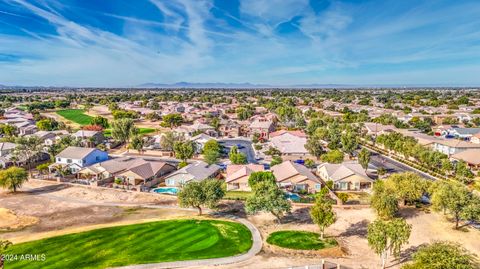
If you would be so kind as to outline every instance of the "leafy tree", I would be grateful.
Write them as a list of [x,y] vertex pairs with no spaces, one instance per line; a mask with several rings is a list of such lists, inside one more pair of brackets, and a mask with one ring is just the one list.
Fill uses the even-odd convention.
[[14,153],[19,159],[24,160],[27,164],[28,170],[31,176],[31,168],[32,164],[36,161],[36,158],[42,149],[43,143],[41,139],[36,136],[22,136],[24,137],[19,137],[14,140],[17,145],[14,151]]
[[130,140],[130,139],[137,134],[138,134],[138,130],[135,125],[133,120],[131,119],[126,118],[122,119],[119,119],[112,122],[112,137],[117,140],[125,144],[126,147]]
[[5,258],[4,256],[6,251],[12,244],[10,241],[6,240],[0,240],[0,268],[4,268],[4,264]]
[[221,150],[221,146],[216,140],[212,139],[211,139],[204,144],[203,151],[207,151],[211,150],[219,153]]
[[311,159],[306,159],[305,161],[305,165],[306,167],[311,169],[315,168],[315,161],[314,161]]
[[97,131],[102,131],[105,129],[102,126],[98,125],[86,125],[82,127],[82,130]]
[[314,223],[319,227],[320,231],[320,239],[323,240],[324,238],[324,232],[325,228],[331,225],[335,222],[336,216],[333,210],[331,200],[324,198],[322,199],[316,199],[315,205],[310,209],[310,215]]
[[371,206],[376,212],[379,217],[383,219],[390,219],[394,217],[398,211],[398,201],[396,195],[390,191],[385,187],[385,183],[382,181],[376,181],[373,186],[373,194],[371,198]]
[[176,142],[180,142],[184,140],[184,138],[182,135],[172,132],[167,132],[161,137],[160,142],[160,147],[164,150],[168,151],[172,151],[174,150],[174,146]]
[[351,157],[353,156],[353,153],[358,146],[357,136],[355,133],[351,131],[347,131],[341,135],[341,140],[342,150]]
[[271,146],[268,148],[269,149],[265,151],[265,154],[270,156],[281,155],[281,152],[276,148]]
[[462,217],[477,218],[479,217],[474,215],[476,212],[471,210],[471,206],[475,207],[478,206],[476,197],[473,196],[474,194],[470,192],[466,186],[461,183],[457,182],[449,181],[445,181],[442,183],[435,183],[432,188],[432,198],[431,200],[432,204],[432,208],[437,211],[442,210],[445,212],[449,212],[454,217],[455,223],[455,229],[459,229],[459,223]]
[[467,184],[471,182],[474,176],[473,172],[472,172],[468,166],[464,160],[457,162],[455,166],[455,176],[458,181],[459,179],[459,181]]
[[131,144],[130,142],[130,147],[136,150],[141,154],[144,151],[145,141],[142,136],[138,135],[135,135],[132,139]]
[[248,119],[253,116],[254,112],[253,108],[249,107],[250,106],[246,106],[244,107],[240,107],[236,109],[237,116],[239,119],[240,120],[244,120]]
[[421,246],[416,253],[413,253],[412,262],[402,266],[402,269],[445,269],[447,268],[476,269],[480,267],[476,255],[471,253],[460,245],[452,242],[435,242],[425,246]]
[[16,192],[16,190],[22,186],[24,182],[28,181],[28,173],[22,168],[14,166],[11,167],[0,171],[0,186],[11,191]]
[[193,207],[198,209],[198,214],[201,215],[202,213],[202,206],[205,206],[211,209],[215,209],[218,204],[225,194],[221,181],[214,179],[206,179],[201,181],[191,181],[184,185],[178,194],[179,203],[181,207]]
[[321,161],[329,163],[342,163],[344,159],[344,154],[339,150],[332,150],[321,156]]
[[1,128],[0,129],[1,134],[3,134],[8,137],[12,137],[15,136],[18,130],[17,129],[14,125],[5,124],[1,124],[3,125],[0,125]]
[[321,155],[325,153],[322,142],[321,141],[318,137],[314,136],[311,136],[307,141],[306,145],[305,143],[305,148],[308,150],[311,155],[317,157],[317,161],[319,159]]
[[177,113],[173,113],[164,116],[160,125],[163,127],[168,127],[172,129],[175,127],[180,126],[183,122],[184,121],[182,115]]
[[58,129],[58,122],[53,119],[49,118],[48,118],[37,121],[36,125],[39,130],[48,131],[50,131]]
[[250,174],[248,181],[249,186],[251,187],[260,182],[269,182],[275,185],[276,181],[275,177],[272,172],[260,171],[258,172],[254,172]]
[[251,186],[253,191],[253,195],[248,198],[245,205],[247,213],[252,214],[263,211],[268,212],[274,215],[277,219],[280,224],[281,218],[286,212],[290,212],[291,208],[291,204],[286,198],[284,192],[280,189],[276,183],[267,180],[257,182]]
[[92,118],[90,122],[90,125],[96,125],[100,126],[105,129],[109,127],[109,124],[108,119],[105,118],[101,116],[97,116],[93,118]]
[[280,164],[284,161],[283,160],[280,156],[274,156],[272,159],[271,163],[270,164],[271,168],[272,167],[276,165]]
[[238,151],[238,147],[237,146],[233,146],[230,151],[229,154],[229,160],[230,160],[232,164],[246,164],[247,162],[247,156],[244,154]]
[[217,163],[220,157],[220,152],[213,149],[208,149],[203,151],[204,158],[205,160],[209,165]]
[[398,218],[390,221],[376,220],[372,223],[368,225],[367,234],[368,245],[372,248],[376,254],[380,255],[382,262],[381,268],[384,269],[389,255],[392,254],[396,257],[398,257],[400,253],[402,245],[407,243],[410,236],[411,230],[411,226],[404,219]]
[[420,199],[427,190],[429,186],[428,181],[420,177],[417,173],[409,172],[403,173],[397,173],[390,176],[385,182],[385,187],[390,190],[396,195],[397,199],[403,200],[403,204],[410,203]]
[[370,151],[364,148],[361,148],[363,149],[359,152],[358,161],[363,168],[365,169],[365,172],[368,168],[368,166],[370,161],[371,155]]
[[189,159],[192,158],[195,153],[195,144],[191,141],[187,141],[183,142],[176,142],[174,146],[174,150],[176,158],[181,160],[185,162]]

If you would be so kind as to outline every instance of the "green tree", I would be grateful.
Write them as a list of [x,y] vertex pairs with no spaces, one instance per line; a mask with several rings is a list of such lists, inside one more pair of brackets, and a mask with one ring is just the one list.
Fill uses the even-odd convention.
[[122,118],[124,119],[119,119],[112,122],[112,129],[111,133],[113,138],[121,142],[121,143],[125,143],[125,147],[129,143],[131,138],[137,134],[138,134],[138,129],[135,125],[133,120],[128,118]]
[[323,240],[324,238],[324,232],[326,228],[334,223],[336,219],[336,216],[333,210],[331,200],[324,198],[322,199],[316,199],[315,205],[310,209],[310,215],[314,223],[319,227],[320,231],[320,239]]
[[108,119],[105,118],[101,116],[97,116],[93,118],[92,118],[90,122],[90,125],[96,125],[100,126],[104,129],[108,128],[109,126],[109,124]]
[[203,147],[203,151],[210,151],[208,150],[214,151],[219,153],[221,150],[221,146],[216,140],[212,139],[205,143]]
[[322,142],[321,142],[320,138],[319,138],[315,136],[311,136],[307,141],[306,145],[305,143],[305,148],[308,150],[311,155],[317,157],[317,161],[319,159],[321,155],[325,153]]
[[36,125],[39,130],[48,131],[56,130],[58,127],[58,122],[52,119],[48,118],[47,118],[36,122]]
[[175,127],[180,126],[183,122],[184,121],[182,115],[177,113],[171,113],[173,114],[168,114],[164,116],[163,115],[162,122],[159,124],[163,127],[168,127],[172,129]]
[[248,181],[249,186],[251,187],[260,182],[269,182],[275,185],[276,181],[275,177],[272,172],[260,171],[258,172],[254,172],[250,174]]
[[200,181],[191,181],[184,185],[178,193],[178,197],[179,203],[181,207],[193,207],[198,209],[198,214],[201,215],[202,213],[202,206],[205,206],[211,209],[215,209],[218,204],[225,194],[221,181],[214,179],[207,179]]
[[276,165],[280,164],[284,161],[283,160],[280,156],[273,156],[272,160],[270,164],[271,168],[272,167]]
[[[449,213],[454,217],[455,223],[455,229],[458,229],[460,220],[466,215],[470,215],[473,211],[470,211],[470,206],[477,201],[473,195],[466,186],[461,183],[457,182],[449,181],[445,181],[442,183],[437,183],[431,188],[432,192],[432,208],[437,211],[441,210]],[[468,216],[471,218],[474,216]]]
[[17,129],[14,125],[4,124],[6,125],[0,125],[1,127],[1,133],[8,137],[12,137],[15,136],[18,130]]
[[314,160],[310,159],[306,159],[305,162],[305,166],[310,169],[311,169],[315,168],[315,164],[316,165]]
[[407,172],[403,173],[397,173],[392,175],[385,180],[385,187],[389,190],[396,195],[397,199],[402,200],[402,204],[412,203],[420,199],[427,190],[429,186],[429,182],[421,177],[416,173],[412,172]]
[[160,147],[164,150],[168,151],[172,151],[174,150],[174,146],[176,142],[180,142],[184,140],[184,138],[182,135],[172,132],[167,132],[161,137],[160,142]]
[[371,206],[376,212],[379,217],[383,219],[390,219],[394,217],[398,211],[398,201],[396,195],[387,189],[385,185],[384,181],[376,181],[373,186],[373,194],[371,198]]
[[368,225],[367,236],[368,244],[376,254],[380,255],[382,263],[381,269],[384,269],[389,255],[393,254],[396,258],[399,256],[402,246],[407,243],[411,232],[411,226],[404,219],[398,218],[390,221],[376,220]]
[[450,242],[435,242],[425,246],[421,246],[416,253],[413,253],[412,262],[402,266],[402,269],[444,269],[448,268],[469,269],[478,269],[480,266],[478,263],[477,256],[473,254],[458,244]]
[[29,173],[31,176],[31,169],[32,164],[36,161],[39,154],[42,149],[43,145],[43,141],[36,136],[23,136],[15,139],[15,142],[17,145],[14,151],[14,155],[16,155],[20,160],[24,160],[26,162]]
[[321,161],[329,163],[342,163],[344,159],[344,154],[339,150],[332,150],[322,155],[320,159],[321,159]]
[[185,162],[189,159],[192,158],[195,153],[195,144],[191,141],[187,141],[183,142],[176,142],[174,145],[174,150],[176,158],[181,160]]
[[144,150],[145,142],[145,141],[143,137],[139,135],[135,135],[132,139],[130,145],[131,148],[137,150],[141,155]]
[[217,163],[220,157],[220,152],[213,149],[208,149],[203,151],[203,155],[205,160],[209,165]]
[[244,154],[238,151],[238,147],[233,145],[229,153],[229,160],[230,160],[232,164],[246,164],[247,162],[247,156]]
[[357,136],[354,132],[350,131],[347,131],[341,135],[341,143],[343,152],[345,152],[350,157],[352,157],[355,150],[358,146]]
[[22,186],[24,182],[28,181],[28,173],[22,168],[14,166],[11,167],[0,171],[0,186],[5,189],[7,189],[13,192],[17,192],[15,191]]
[[284,193],[278,186],[275,182],[265,180],[256,183],[251,186],[253,191],[253,195],[247,198],[245,207],[248,214],[254,214],[262,211],[264,212],[268,212],[275,216],[279,223],[281,222],[281,218],[286,212],[290,212],[291,208],[291,204],[286,198]]
[[358,161],[360,164],[365,170],[365,172],[368,168],[369,162],[370,162],[371,154],[367,149],[363,148],[362,149],[359,153],[358,157]]

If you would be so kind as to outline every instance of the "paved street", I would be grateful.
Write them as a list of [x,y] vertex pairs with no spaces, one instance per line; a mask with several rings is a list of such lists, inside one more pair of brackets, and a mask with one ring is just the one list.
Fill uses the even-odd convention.
[[236,140],[228,139],[229,140],[225,139],[223,140],[219,140],[219,142],[230,150],[230,148],[236,145],[240,145],[239,152],[246,154],[248,162],[251,163],[256,163],[255,154],[252,146],[252,142],[247,140],[239,140],[241,139]]
[[436,180],[436,178],[415,169],[395,160],[386,157],[378,153],[371,151],[372,153],[370,163],[371,166],[372,164],[375,168],[384,167],[387,171],[388,173],[403,172],[412,171],[410,172],[415,172],[419,174],[423,177],[427,179],[434,180]]

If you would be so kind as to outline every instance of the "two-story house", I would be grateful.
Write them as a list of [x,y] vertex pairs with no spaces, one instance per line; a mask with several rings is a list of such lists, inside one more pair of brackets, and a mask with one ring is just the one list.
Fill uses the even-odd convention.
[[84,167],[92,165],[96,163],[105,161],[109,159],[108,153],[95,148],[91,148],[75,147],[70,146],[55,156],[55,163],[51,164],[49,167],[51,171],[56,169],[60,166],[69,170],[72,174],[76,173]]

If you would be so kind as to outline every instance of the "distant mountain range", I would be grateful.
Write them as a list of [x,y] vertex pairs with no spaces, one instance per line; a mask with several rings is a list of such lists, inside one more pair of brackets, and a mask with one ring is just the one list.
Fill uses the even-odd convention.
[[339,88],[356,87],[352,85],[332,84],[310,84],[288,85],[275,85],[263,84],[241,83],[200,83],[180,82],[170,84],[156,83],[146,83],[135,86],[137,88]]

